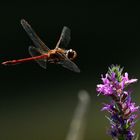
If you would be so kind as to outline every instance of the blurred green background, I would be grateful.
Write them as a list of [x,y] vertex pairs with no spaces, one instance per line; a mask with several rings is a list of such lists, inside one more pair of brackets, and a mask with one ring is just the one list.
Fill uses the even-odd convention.
[[[30,40],[20,24],[20,19],[24,18],[29,22],[44,42],[52,49],[53,49],[58,39],[64,25],[68,26],[71,29],[72,33],[71,41],[68,47],[77,51],[78,57],[75,62],[79,66],[81,70],[80,74],[75,73],[56,65],[49,64],[47,71],[38,66],[35,62],[31,62],[9,67],[0,66],[0,140],[65,140],[73,114],[78,101],[77,95],[80,89],[86,89],[89,93],[91,97],[91,103],[89,112],[87,118],[87,128],[85,134],[85,140],[106,140],[111,139],[106,133],[109,123],[105,117],[105,113],[100,111],[103,102],[108,102],[108,99],[102,96],[97,97],[96,88],[96,84],[101,83],[100,75],[106,73],[108,67],[112,64],[119,64],[125,68],[123,69],[129,73],[131,78],[140,78],[140,19],[140,4],[137,0],[130,3],[127,1],[92,1],[92,3],[88,1],[47,1],[8,1],[0,2],[0,15],[1,19],[0,26],[0,60],[1,62],[14,59],[29,57],[28,50],[28,46],[32,44],[32,41]],[[134,90],[133,99],[138,104],[140,104],[140,85],[139,82],[132,86]],[[140,132],[139,120],[136,126],[136,132]]]

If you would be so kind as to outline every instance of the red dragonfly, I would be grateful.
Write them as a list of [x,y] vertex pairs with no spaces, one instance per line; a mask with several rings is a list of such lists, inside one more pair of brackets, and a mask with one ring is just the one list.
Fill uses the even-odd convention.
[[21,63],[35,60],[42,68],[46,69],[47,67],[47,62],[57,64],[59,64],[68,69],[75,72],[80,72],[80,70],[77,65],[73,62],[72,61],[76,58],[77,54],[76,51],[75,51],[71,49],[67,50],[61,48],[65,48],[68,44],[70,40],[70,30],[68,27],[64,26],[61,33],[60,37],[57,43],[55,48],[53,49],[49,49],[41,40],[32,28],[28,23],[28,22],[23,19],[21,21],[21,24],[28,35],[33,42],[34,44],[34,46],[29,46],[29,52],[32,57],[30,57],[22,59],[6,61],[1,64],[6,65],[13,65]]

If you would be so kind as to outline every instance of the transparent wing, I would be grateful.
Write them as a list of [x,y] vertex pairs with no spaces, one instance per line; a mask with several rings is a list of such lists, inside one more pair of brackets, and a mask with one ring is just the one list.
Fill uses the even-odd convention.
[[79,73],[80,71],[80,70],[76,64],[70,60],[68,59],[64,60],[62,60],[58,63],[60,64],[65,68],[66,68],[72,71]]
[[28,35],[33,42],[36,48],[39,48],[43,50],[43,51],[47,51],[50,50],[41,40],[32,28],[28,23],[28,22],[23,19],[21,20],[21,24]]
[[[41,51],[39,49],[32,46],[29,46],[29,53],[32,57],[42,55]],[[38,59],[40,60],[35,60],[42,68],[46,69],[47,67],[47,59]]]
[[71,37],[71,32],[69,28],[65,26],[64,26],[61,33],[60,37],[57,43],[56,48],[61,47],[59,48],[64,48],[69,44]]

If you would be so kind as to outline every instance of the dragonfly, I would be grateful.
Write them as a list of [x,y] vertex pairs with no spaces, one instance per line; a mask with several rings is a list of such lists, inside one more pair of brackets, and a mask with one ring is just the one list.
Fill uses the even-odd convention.
[[32,41],[34,45],[33,46],[29,46],[29,55],[30,53],[31,57],[21,59],[13,60],[6,61],[1,64],[6,65],[14,65],[19,64],[21,63],[35,60],[42,68],[46,69],[48,63],[58,64],[72,71],[79,73],[80,71],[80,70],[76,64],[72,61],[77,57],[77,54],[75,50],[71,49],[63,49],[67,47],[70,41],[71,37],[71,31],[68,27],[64,26],[61,33],[60,37],[54,49],[49,49],[39,37],[28,22],[26,20],[22,19],[21,22],[21,24],[24,29],[28,35],[29,37]]

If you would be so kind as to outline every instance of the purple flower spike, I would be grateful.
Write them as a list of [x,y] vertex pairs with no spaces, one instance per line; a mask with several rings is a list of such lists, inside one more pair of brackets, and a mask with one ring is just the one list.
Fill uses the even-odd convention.
[[136,121],[135,120],[137,117],[136,113],[135,115],[134,113],[138,111],[140,107],[135,105],[135,104],[136,103],[132,102],[131,95],[129,91],[126,91],[126,87],[131,84],[137,82],[137,79],[130,79],[128,78],[128,74],[127,72],[123,74],[122,73],[123,69],[116,65],[117,66],[112,65],[109,69],[108,73],[105,76],[105,78],[102,74],[101,77],[102,83],[97,85],[97,92],[100,94],[111,97],[111,103],[109,104],[104,104],[103,109],[102,107],[101,111],[106,111],[109,113],[109,117],[106,118],[110,121],[111,127],[110,125],[109,133],[112,137],[113,140],[134,140],[135,138],[135,134],[133,128]]

